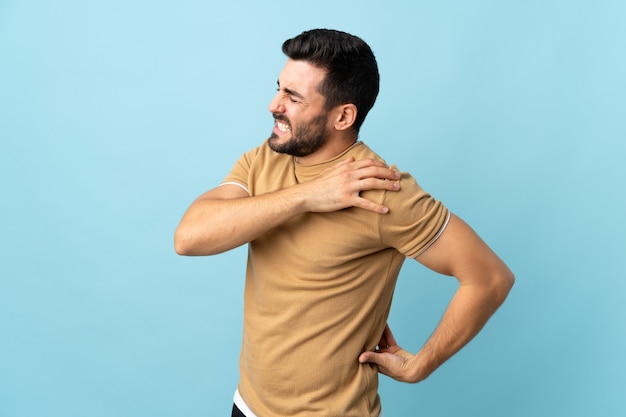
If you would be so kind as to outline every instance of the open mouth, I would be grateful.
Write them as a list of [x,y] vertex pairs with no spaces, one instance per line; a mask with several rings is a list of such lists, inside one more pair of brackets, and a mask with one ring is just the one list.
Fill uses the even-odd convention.
[[290,127],[287,123],[280,121],[276,121],[276,125],[278,129],[279,130],[284,133],[289,132],[290,132],[291,128]]

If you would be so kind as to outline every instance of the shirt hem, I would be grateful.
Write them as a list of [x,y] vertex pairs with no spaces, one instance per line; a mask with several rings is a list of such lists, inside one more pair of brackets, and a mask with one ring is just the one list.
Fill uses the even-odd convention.
[[421,255],[435,243],[443,233],[445,230],[449,222],[451,215],[450,211],[448,211],[447,214],[446,218],[441,228],[435,237],[423,248],[413,257],[415,259]]
[[239,187],[246,191],[250,196],[250,191],[243,185],[239,183],[235,182],[224,182],[220,184],[220,186],[227,185],[234,185]]
[[[238,389],[236,389],[233,399],[234,403],[241,412],[247,417],[257,417],[249,408],[241,396]],[[378,416],[379,417],[384,417],[383,414],[382,409]]]

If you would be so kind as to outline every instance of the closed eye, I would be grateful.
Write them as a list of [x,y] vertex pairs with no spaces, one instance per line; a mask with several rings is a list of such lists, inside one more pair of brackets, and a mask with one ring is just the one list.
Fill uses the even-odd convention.
[[[293,90],[287,88],[283,88],[282,90],[289,98],[289,100],[295,103],[305,101],[305,98],[299,93]],[[279,82],[277,82],[278,86],[277,91],[281,92],[281,90]]]

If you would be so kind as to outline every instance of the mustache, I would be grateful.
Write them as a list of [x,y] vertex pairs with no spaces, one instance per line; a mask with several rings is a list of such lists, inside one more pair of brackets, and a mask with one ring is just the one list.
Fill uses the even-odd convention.
[[287,123],[291,128],[291,124],[288,118],[285,116],[281,114],[276,113],[272,113],[273,118],[277,121],[281,121]]

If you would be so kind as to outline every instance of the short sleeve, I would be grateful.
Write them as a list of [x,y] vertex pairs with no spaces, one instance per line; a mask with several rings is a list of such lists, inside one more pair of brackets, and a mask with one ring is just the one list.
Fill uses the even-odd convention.
[[238,185],[250,193],[250,183],[249,185],[250,172],[252,165],[258,153],[259,148],[255,148],[242,155],[234,165],[230,172],[225,178],[221,185],[230,184]]
[[400,182],[401,187],[399,192],[386,192],[384,204],[390,209],[389,213],[380,218],[380,232],[383,243],[396,249],[407,257],[414,258],[418,256],[434,243],[444,230],[447,225],[450,215],[449,210],[439,201],[423,190],[413,177],[403,172]]

